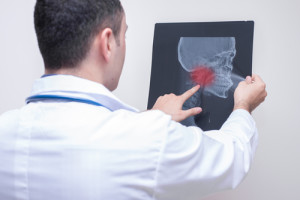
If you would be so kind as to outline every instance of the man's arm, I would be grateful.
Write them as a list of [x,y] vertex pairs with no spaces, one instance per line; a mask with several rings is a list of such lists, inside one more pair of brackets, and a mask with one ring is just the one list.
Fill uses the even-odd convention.
[[[258,135],[254,121],[250,114],[265,98],[267,94],[265,88],[265,84],[258,75],[253,75],[252,77],[248,77],[240,83],[235,92],[234,97],[234,111],[219,130],[207,131],[204,132],[200,129],[196,127],[187,127],[173,121],[169,125],[169,130],[162,153],[160,157],[159,168],[156,175],[156,182],[155,195],[156,199],[163,199],[178,200],[183,199],[196,200],[205,195],[226,189],[235,188],[245,177],[248,172],[251,165],[257,144],[257,139]],[[158,109],[172,116],[173,120],[179,121],[196,113],[195,108],[190,109],[187,113],[181,110],[183,102],[195,93],[199,89],[198,85],[180,96],[170,95],[166,95],[160,98],[155,105],[153,109]]]

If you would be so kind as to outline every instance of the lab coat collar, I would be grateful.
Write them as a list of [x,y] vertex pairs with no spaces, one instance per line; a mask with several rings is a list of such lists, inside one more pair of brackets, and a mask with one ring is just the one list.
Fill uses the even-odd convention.
[[138,112],[138,110],[124,103],[120,100],[114,95],[105,87],[102,84],[78,77],[70,75],[55,75],[51,76],[46,76],[36,80],[33,86],[31,94],[32,96],[37,95],[55,95],[73,98],[82,98],[93,101],[97,102],[108,108],[113,111],[121,109],[130,110],[128,111]]

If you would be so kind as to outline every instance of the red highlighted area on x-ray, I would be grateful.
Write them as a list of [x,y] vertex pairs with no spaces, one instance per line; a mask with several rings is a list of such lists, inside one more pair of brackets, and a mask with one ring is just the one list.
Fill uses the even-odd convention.
[[205,66],[197,66],[199,67],[195,67],[193,71],[190,74],[191,79],[195,84],[199,84],[202,88],[208,86],[212,85],[214,83],[215,79],[215,74],[213,70]]

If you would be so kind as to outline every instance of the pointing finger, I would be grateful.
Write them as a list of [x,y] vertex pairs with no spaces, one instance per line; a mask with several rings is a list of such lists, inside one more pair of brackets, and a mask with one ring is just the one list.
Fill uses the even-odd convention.
[[197,85],[192,88],[188,90],[184,93],[181,95],[183,102],[184,102],[192,96],[199,90],[200,86],[201,85]]

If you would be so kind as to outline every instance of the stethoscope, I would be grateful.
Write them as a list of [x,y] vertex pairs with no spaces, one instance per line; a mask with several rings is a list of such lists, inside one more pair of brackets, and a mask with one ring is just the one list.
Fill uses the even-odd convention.
[[[106,108],[111,111],[112,111],[111,109],[95,101],[89,99],[81,98],[70,97],[58,95],[35,95],[28,97],[26,100],[26,104],[28,104],[32,102],[34,102],[46,100],[62,100],[72,102],[76,102],[88,104],[92,105]],[[54,76],[58,74],[46,74],[41,77],[42,78],[50,76]]]
[[81,98],[68,97],[64,96],[56,95],[33,95],[35,96],[31,96],[26,99],[26,103],[28,104],[32,102],[34,102],[46,100],[62,100],[66,101],[75,102],[83,103],[92,105],[104,107],[111,111],[112,111],[111,109],[95,101],[87,99]]

